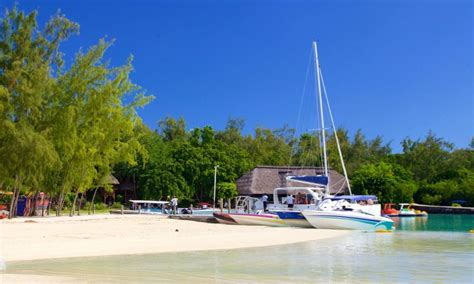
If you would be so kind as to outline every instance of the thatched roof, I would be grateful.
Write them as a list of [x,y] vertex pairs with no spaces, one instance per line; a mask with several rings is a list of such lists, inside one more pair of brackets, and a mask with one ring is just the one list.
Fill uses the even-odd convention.
[[126,191],[135,191],[136,189],[136,187],[132,181],[128,179],[125,179],[117,186],[116,187],[117,190]]
[[101,180],[101,184],[107,184],[116,185],[120,184],[116,177],[111,174],[107,176],[106,176]]
[[[273,194],[273,190],[278,187],[295,186],[309,186],[304,184],[286,180],[286,177],[290,175],[317,175],[323,173],[323,169],[318,167],[297,167],[275,166],[259,166],[245,174],[237,180],[237,189],[240,195],[261,195],[265,194],[269,195]],[[348,188],[344,176],[333,170],[329,170],[330,190],[330,194],[348,194]]]

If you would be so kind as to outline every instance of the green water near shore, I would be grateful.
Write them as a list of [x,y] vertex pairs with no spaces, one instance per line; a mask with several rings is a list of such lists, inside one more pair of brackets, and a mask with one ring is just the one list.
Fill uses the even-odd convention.
[[394,220],[398,228],[394,233],[376,233],[354,232],[339,238],[280,246],[246,249],[203,252],[173,253],[133,256],[98,257],[11,263],[7,265],[6,273],[33,274],[67,276],[90,283],[117,282],[225,282],[230,283],[285,282],[427,282],[472,283],[474,278],[474,234],[468,232],[474,224],[474,215],[430,215],[427,220],[409,219]]
[[474,229],[474,215],[460,214],[431,214],[426,217],[412,217],[390,218],[394,221],[394,225],[397,230],[410,231],[434,231],[457,232],[467,232]]

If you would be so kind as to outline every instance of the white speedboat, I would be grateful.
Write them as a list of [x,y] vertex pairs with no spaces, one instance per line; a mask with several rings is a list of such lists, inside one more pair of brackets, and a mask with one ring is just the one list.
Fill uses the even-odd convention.
[[332,210],[328,211],[316,210],[307,210],[302,212],[303,215],[310,224],[316,228],[321,229],[335,229],[358,230],[378,231],[379,230],[391,230],[394,222],[390,219],[385,217],[372,215],[366,213],[360,212],[340,210]]

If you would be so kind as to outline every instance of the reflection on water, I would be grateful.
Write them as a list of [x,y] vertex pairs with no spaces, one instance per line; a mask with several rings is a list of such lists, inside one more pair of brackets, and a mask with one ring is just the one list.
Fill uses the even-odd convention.
[[12,263],[7,266],[7,273],[41,274],[46,275],[71,276],[90,283],[113,282],[189,282],[193,281],[240,282],[278,281],[283,282],[430,282],[472,283],[473,278],[473,234],[463,233],[397,231],[387,234],[353,232],[347,236],[336,239],[262,248],[204,252],[174,253],[134,256],[87,258]]

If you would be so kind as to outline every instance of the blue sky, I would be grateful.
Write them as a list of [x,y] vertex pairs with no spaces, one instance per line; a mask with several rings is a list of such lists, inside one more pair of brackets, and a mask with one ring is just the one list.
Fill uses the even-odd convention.
[[[103,37],[117,40],[106,56],[116,65],[123,63],[130,54],[135,55],[133,81],[158,98],[139,113],[150,127],[155,128],[157,121],[167,116],[184,117],[189,128],[210,125],[217,129],[223,129],[229,117],[237,117],[246,119],[245,133],[252,133],[255,127],[279,128],[286,124],[292,127],[296,125],[312,40],[318,39],[320,60],[337,125],[349,129],[351,136],[359,127],[370,139],[380,134],[396,151],[400,151],[400,141],[406,137],[423,138],[429,130],[460,147],[467,147],[474,133],[473,75],[473,3],[467,0],[371,1],[155,1],[15,1],[22,10],[38,9],[41,25],[58,9],[81,26],[81,33],[64,44],[62,50],[71,57],[79,48],[87,48]],[[8,8],[14,1],[1,1]],[[298,130],[304,130],[305,125],[298,125]]]

